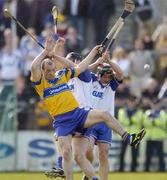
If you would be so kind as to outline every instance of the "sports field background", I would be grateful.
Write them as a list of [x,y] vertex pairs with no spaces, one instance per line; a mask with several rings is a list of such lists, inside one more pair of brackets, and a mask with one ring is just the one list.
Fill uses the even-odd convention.
[[[110,173],[108,180],[167,180],[167,173]],[[0,180],[49,180],[50,178],[48,178],[42,173],[0,173]],[[82,174],[80,173],[75,173],[74,176],[74,180],[81,180],[82,178]],[[64,180],[61,178],[56,178],[58,180]],[[56,179],[55,178],[54,178],[51,179]]]

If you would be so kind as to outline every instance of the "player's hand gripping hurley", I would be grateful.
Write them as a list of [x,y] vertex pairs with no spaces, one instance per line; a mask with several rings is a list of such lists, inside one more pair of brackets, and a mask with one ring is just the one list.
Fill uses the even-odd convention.
[[108,44],[107,49],[110,49],[114,42],[119,32],[120,32],[124,25],[125,21],[126,18],[133,12],[135,8],[135,4],[134,4],[133,0],[125,0],[125,6],[122,14],[118,19],[115,24],[111,29],[105,38],[102,42],[101,45],[102,43],[103,48],[100,49],[99,54],[101,55],[104,51],[106,49],[106,45]]

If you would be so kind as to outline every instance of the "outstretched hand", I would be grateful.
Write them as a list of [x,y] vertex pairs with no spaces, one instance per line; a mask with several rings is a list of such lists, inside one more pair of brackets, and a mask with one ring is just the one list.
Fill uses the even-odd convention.
[[47,37],[45,44],[45,49],[47,56],[51,57],[52,55],[53,50],[54,46],[54,45],[53,41],[51,37]]
[[61,50],[60,49],[64,47],[65,41],[65,39],[61,37],[59,37],[58,40],[57,40],[55,45],[54,48],[55,53],[59,53],[57,52]]
[[103,46],[102,45],[98,45],[94,47],[91,52],[92,53],[95,55],[99,53],[100,50]]

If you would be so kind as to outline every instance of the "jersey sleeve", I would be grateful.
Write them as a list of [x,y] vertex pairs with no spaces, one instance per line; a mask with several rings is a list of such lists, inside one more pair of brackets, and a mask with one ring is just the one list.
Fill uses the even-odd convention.
[[112,90],[115,91],[116,91],[116,90],[120,83],[121,85],[122,81],[117,80],[114,76],[110,82],[110,84],[109,84]]
[[81,81],[86,82],[90,82],[92,78],[91,77],[91,72],[88,70],[85,71],[80,74],[79,75],[78,77]]
[[67,80],[68,81],[73,78],[76,77],[78,77],[79,74],[78,69],[77,67],[72,67],[70,68],[65,68],[65,73]]
[[43,89],[42,76],[41,76],[40,80],[35,82],[33,81],[32,77],[30,77],[31,83],[32,85],[35,89],[41,98],[43,97]]
[[96,74],[91,72],[91,78],[93,82],[96,81],[97,81],[97,75]]

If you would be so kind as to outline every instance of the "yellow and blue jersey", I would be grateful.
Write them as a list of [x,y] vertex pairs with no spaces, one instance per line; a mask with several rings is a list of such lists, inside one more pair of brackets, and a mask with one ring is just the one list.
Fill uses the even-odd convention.
[[[60,115],[71,111],[79,107],[79,105],[75,98],[74,97],[67,83],[68,82],[70,78],[77,77],[78,75],[78,69],[73,67],[68,69],[67,68],[60,70],[55,73],[55,78],[52,80],[45,79],[45,77],[41,76],[41,79],[37,82],[33,82],[33,86],[34,85],[36,90],[40,97],[44,99],[45,104],[48,111],[53,118],[58,115]],[[33,81],[32,77],[31,80]]]

